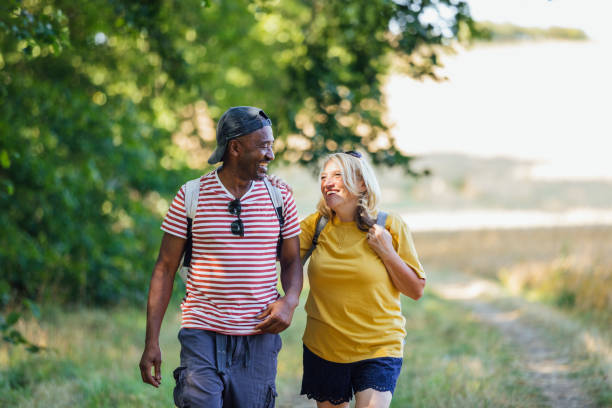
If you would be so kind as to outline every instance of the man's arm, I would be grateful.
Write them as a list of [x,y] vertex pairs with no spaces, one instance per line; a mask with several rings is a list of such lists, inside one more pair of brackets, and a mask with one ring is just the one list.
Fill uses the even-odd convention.
[[281,271],[281,284],[285,295],[268,306],[257,318],[266,319],[254,328],[263,332],[274,333],[278,333],[284,330],[290,325],[294,311],[299,302],[299,296],[302,290],[303,280],[302,265],[300,260],[299,241],[299,237],[297,236],[283,240],[280,259]]
[[[172,293],[174,278],[187,240],[165,233],[163,237],[158,257],[152,275],[149,291],[147,309],[147,318],[145,346],[140,363],[141,376],[143,381],[157,387],[161,384],[161,351],[159,345],[159,335],[162,322],[165,313]],[[154,370],[154,375],[150,374],[152,366]]]

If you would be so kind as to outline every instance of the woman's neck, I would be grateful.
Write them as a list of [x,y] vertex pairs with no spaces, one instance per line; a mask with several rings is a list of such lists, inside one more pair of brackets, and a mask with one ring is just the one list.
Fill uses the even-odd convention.
[[336,208],[334,211],[336,216],[339,220],[341,222],[351,222],[355,220],[356,210],[357,212],[357,206],[343,206],[339,208]]

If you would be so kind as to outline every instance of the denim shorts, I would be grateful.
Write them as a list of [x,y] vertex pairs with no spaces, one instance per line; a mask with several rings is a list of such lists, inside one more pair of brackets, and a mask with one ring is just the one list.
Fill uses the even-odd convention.
[[178,407],[245,408],[274,408],[276,394],[275,381],[277,366],[277,356],[281,346],[280,335],[266,333],[257,335],[241,336],[225,335],[205,330],[184,328],[179,331],[179,340],[181,344],[181,364],[174,372],[176,383],[174,391],[174,402]]
[[353,394],[370,388],[382,392],[387,391],[394,392],[395,386],[401,370],[402,358],[385,357],[370,359],[349,363],[337,363],[328,361],[317,356],[304,345],[303,358],[303,366],[304,370],[302,382],[301,394],[320,402],[328,401],[334,404],[338,404],[350,401]]

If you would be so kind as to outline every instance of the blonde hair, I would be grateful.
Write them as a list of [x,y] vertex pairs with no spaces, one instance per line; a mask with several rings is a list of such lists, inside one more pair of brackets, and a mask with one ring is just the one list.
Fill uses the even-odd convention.
[[[364,157],[356,157],[350,154],[344,153],[334,153],[329,155],[325,158],[321,167],[320,175],[328,163],[332,161],[339,166],[342,172],[342,179],[345,186],[349,193],[359,197],[357,210],[355,216],[355,220],[359,229],[366,230],[375,224],[375,216],[381,193],[379,185],[373,170]],[[324,198],[322,197],[317,206],[317,210],[324,216],[331,220],[334,213],[332,209],[328,207]],[[365,186],[365,192],[360,192],[360,184],[362,181]]]

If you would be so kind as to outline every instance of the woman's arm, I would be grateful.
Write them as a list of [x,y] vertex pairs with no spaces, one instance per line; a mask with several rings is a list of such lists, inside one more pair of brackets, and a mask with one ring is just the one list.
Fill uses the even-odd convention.
[[375,225],[369,229],[367,237],[369,245],[373,249],[383,262],[395,287],[403,294],[417,301],[422,296],[426,281],[418,276],[416,272],[400,258],[393,246],[391,234],[385,228]]

